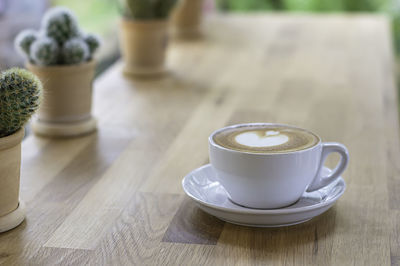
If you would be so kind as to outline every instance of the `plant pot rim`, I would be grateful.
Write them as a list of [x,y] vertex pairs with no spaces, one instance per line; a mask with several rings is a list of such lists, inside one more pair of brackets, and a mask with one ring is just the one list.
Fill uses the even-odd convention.
[[41,71],[52,71],[56,72],[61,71],[76,72],[80,72],[94,67],[96,63],[96,60],[92,59],[92,60],[77,64],[65,65],[56,65],[42,66],[34,64],[30,62],[26,62],[26,68]]
[[3,137],[0,138],[0,151],[3,150],[10,148],[19,144],[22,140],[24,136],[25,131],[24,126],[17,131],[10,135]]
[[166,26],[168,23],[168,19],[136,19],[124,17],[121,17],[120,22],[120,24],[128,26],[130,25],[138,27],[151,27]]

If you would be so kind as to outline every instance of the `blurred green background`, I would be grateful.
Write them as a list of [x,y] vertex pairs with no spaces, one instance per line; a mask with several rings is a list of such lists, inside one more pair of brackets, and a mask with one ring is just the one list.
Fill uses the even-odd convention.
[[[397,55],[400,55],[400,0],[215,0],[218,8],[223,11],[230,12],[269,12],[278,11],[282,12],[286,11],[291,12],[317,12],[321,13],[336,12],[373,12],[386,14],[392,19],[394,42]],[[102,35],[113,28],[119,15],[118,8],[118,0],[54,0],[50,2],[54,5],[60,5],[67,6],[74,10],[77,14],[81,23],[85,29]]]
[[393,38],[397,56],[400,57],[400,0],[217,0],[217,3],[220,9],[227,11],[243,11],[247,12],[262,11],[278,11],[311,12],[327,13],[332,12],[336,13],[341,12],[374,12],[388,15],[392,21]]
[[[77,15],[82,28],[86,31],[96,33],[102,37],[103,41],[102,47],[99,53],[99,66],[97,74],[104,70],[119,58],[118,39],[116,30],[119,16],[119,2],[124,0],[14,0],[0,0],[0,69],[4,69],[8,67],[23,64],[23,59],[16,55],[13,46],[13,40],[18,32],[27,27],[38,28],[41,17],[46,8],[57,5],[65,6],[71,8]],[[392,23],[394,46],[397,58],[400,63],[400,0],[203,0],[208,2],[208,7],[215,6],[222,12],[297,12],[320,13],[349,13],[362,12],[382,14],[386,15],[391,19]],[[15,14],[27,13],[21,19],[15,20]],[[215,5],[211,4],[215,1]],[[4,9],[6,12],[4,16]]]
[[116,0],[54,0],[50,2],[54,6],[60,5],[65,6],[71,8],[78,17],[80,23],[85,30],[89,32],[93,32],[101,35],[110,30],[115,26],[116,20],[119,16],[119,12],[117,2]]
[[324,12],[356,11],[376,11],[388,4],[388,0],[217,0],[220,7],[224,9],[233,10],[278,10],[301,11]]

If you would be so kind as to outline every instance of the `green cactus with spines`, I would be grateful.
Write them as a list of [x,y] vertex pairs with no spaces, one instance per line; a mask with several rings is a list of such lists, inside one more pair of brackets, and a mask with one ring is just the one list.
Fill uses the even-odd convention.
[[155,1],[155,13],[156,17],[162,18],[166,18],[169,16],[170,12],[176,4],[177,0],[158,0],[160,1]]
[[42,21],[39,33],[31,30],[21,32],[15,40],[15,46],[19,53],[28,58],[31,63],[43,66],[53,65],[74,64],[78,64],[92,59],[99,46],[100,42],[98,38],[92,34],[83,34],[79,28],[74,14],[66,8],[62,7],[55,7],[46,12]]
[[16,47],[19,54],[28,58],[30,57],[30,50],[31,44],[38,38],[37,34],[38,35],[36,31],[31,29],[28,29],[21,31],[17,36],[15,40],[15,47]]
[[42,20],[42,28],[47,36],[57,41],[60,46],[69,39],[79,37],[80,35],[80,31],[78,25],[77,20],[74,14],[68,9],[64,7],[55,7],[47,11]]
[[167,19],[169,15],[177,0],[151,0],[153,1],[147,0],[122,0],[122,11],[125,17],[140,20],[152,20],[159,19],[163,20]]
[[123,9],[124,11],[124,16],[140,20],[144,19],[148,19],[154,17],[154,14],[151,1],[135,0],[123,0],[125,1]]
[[100,42],[98,37],[92,34],[87,34],[84,36],[84,40],[88,46],[90,54],[90,56],[96,52],[100,45]]
[[43,65],[41,66],[56,64],[59,59],[58,57],[59,55],[59,48],[56,42],[51,38],[46,37],[43,37],[39,38],[33,42],[30,48],[30,56],[33,62],[34,63],[38,65]]
[[86,61],[90,54],[90,51],[88,46],[84,40],[79,38],[74,38],[76,39],[71,39],[64,43],[63,47],[62,48],[63,61],[67,64],[76,64],[80,62]]
[[24,126],[40,105],[42,93],[42,84],[36,76],[27,70],[17,68],[13,68],[0,73],[0,137],[8,136],[14,133]]

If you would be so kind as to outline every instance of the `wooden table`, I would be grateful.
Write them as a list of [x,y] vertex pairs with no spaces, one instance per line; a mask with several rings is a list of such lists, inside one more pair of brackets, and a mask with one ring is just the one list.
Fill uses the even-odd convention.
[[[30,136],[23,143],[21,196],[27,204],[27,219],[20,227],[0,235],[0,263],[7,265],[54,265],[58,263],[81,265],[192,265],[267,265],[398,265],[400,260],[400,165],[398,113],[389,22],[385,17],[364,15],[328,15],[318,16],[270,14],[266,15],[236,15],[212,18],[206,23],[205,38],[195,42],[175,42],[171,46],[168,62],[171,73],[167,77],[156,80],[129,80],[121,75],[119,63],[96,81],[95,88],[94,112],[99,120],[99,133],[71,140],[52,140]],[[308,128],[323,136],[323,140],[343,142],[350,150],[351,162],[344,176],[347,183],[347,191],[334,207],[324,214],[302,225],[273,229],[248,228],[225,223],[201,211],[184,194],[180,184],[183,176],[195,168],[208,162],[207,136],[214,130],[229,124],[255,121],[282,122]],[[333,166],[334,158],[328,164]]]

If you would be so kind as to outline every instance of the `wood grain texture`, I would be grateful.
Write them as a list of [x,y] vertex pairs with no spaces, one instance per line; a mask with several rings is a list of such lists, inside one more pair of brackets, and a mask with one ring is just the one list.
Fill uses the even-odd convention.
[[[400,148],[397,98],[389,23],[386,17],[365,15],[298,15],[270,14],[217,16],[206,20],[204,38],[195,42],[171,42],[168,58],[169,74],[156,80],[123,77],[121,63],[117,64],[96,81],[94,93],[94,114],[98,119],[98,133],[70,140],[55,140],[29,136],[22,145],[21,196],[27,202],[27,219],[18,228],[0,235],[0,264],[9,265],[325,265],[398,265],[400,256]],[[350,150],[350,164],[344,175],[347,185],[346,193],[329,211],[304,224],[283,228],[271,229],[249,228],[222,222],[201,211],[181,190],[181,180],[186,173],[208,161],[207,138],[211,132],[223,126],[242,122],[276,122],[293,124],[313,130],[325,140],[343,142]],[[329,159],[328,165],[333,166],[334,159]]]
[[163,238],[164,242],[211,245],[216,245],[224,226],[224,222],[210,215],[209,215],[193,204],[191,200],[186,198],[181,205],[174,218],[171,222]]

